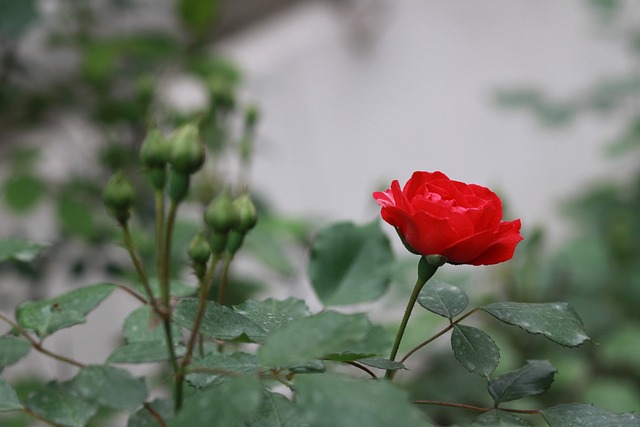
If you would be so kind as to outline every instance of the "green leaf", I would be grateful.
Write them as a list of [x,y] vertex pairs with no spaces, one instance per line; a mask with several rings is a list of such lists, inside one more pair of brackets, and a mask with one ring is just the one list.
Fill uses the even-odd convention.
[[83,194],[70,188],[61,193],[58,197],[57,202],[57,216],[62,229],[66,232],[84,238],[92,238],[96,233],[97,228],[92,211],[93,203]]
[[114,285],[105,283],[82,288],[52,298],[31,302],[26,302],[18,306],[16,310],[16,318],[19,324],[26,329],[35,330],[40,337],[44,337],[58,330],[78,324],[84,323],[86,316],[100,303],[111,294],[116,287]]
[[37,332],[40,337],[44,337],[58,330],[84,322],[87,315],[99,304],[110,295],[116,287],[108,283],[102,283],[74,290],[58,296],[38,301],[21,303],[16,309],[16,318],[21,326],[26,329],[30,329]]
[[488,378],[498,365],[500,358],[500,351],[498,347],[491,337],[480,329],[464,325],[455,325],[451,337],[451,345],[457,360],[469,371]]
[[[128,419],[127,427],[158,427],[158,420],[148,411],[146,407],[142,407]],[[150,403],[151,407],[157,412],[164,421],[168,421],[174,418],[174,403],[172,399],[158,399]]]
[[128,372],[124,370],[109,366],[101,365],[93,365],[82,368],[74,380],[74,384],[80,395],[89,401],[94,401],[100,405],[119,410],[132,411],[136,409],[143,403],[147,396],[147,388],[144,379],[140,378],[135,378]]
[[8,411],[21,410],[23,407],[16,393],[11,386],[7,383],[5,379],[0,378],[0,412]]
[[372,358],[366,358],[358,359],[357,361],[367,366],[385,370],[390,370],[395,371],[407,368],[401,363],[396,361],[392,361],[388,359],[380,357],[374,357]]
[[529,333],[540,334],[559,344],[570,347],[575,347],[590,339],[586,333],[582,321],[575,311],[566,303],[524,303],[507,302],[490,304],[480,308],[503,322],[520,327]]
[[391,348],[393,338],[388,330],[380,326],[371,325],[366,337],[358,342],[352,343],[348,349],[338,352],[326,355],[324,359],[339,361],[349,361],[358,360],[385,353]]
[[393,255],[390,243],[386,235],[382,231],[378,222],[374,222],[363,226],[357,226],[351,223],[339,223],[328,227],[320,231],[312,244],[308,272],[313,287],[320,300],[326,305],[348,305],[377,299],[387,290],[391,275],[393,264]]
[[21,36],[38,17],[36,7],[33,0],[2,0],[0,3],[0,39],[13,40]]
[[589,404],[577,403],[571,403],[554,406],[541,411],[542,415],[547,423],[552,427],[610,427],[615,426],[636,427],[640,426],[640,415],[634,412],[624,413],[617,413],[602,409]]
[[4,198],[7,206],[17,212],[22,213],[27,212],[34,208],[45,193],[46,187],[43,181],[39,178],[29,174],[22,173],[10,177],[4,184]]
[[169,423],[169,427],[204,426],[244,427],[246,422],[253,418],[261,403],[263,396],[263,390],[262,385],[258,379],[252,376],[231,380],[215,386],[210,387],[194,395],[185,402],[181,410],[173,421]]
[[530,426],[530,423],[524,419],[514,414],[499,410],[491,410],[480,415],[473,420],[473,425],[479,425],[497,427],[507,427]]
[[[107,359],[107,363],[144,363],[164,361],[169,359],[169,355],[167,347],[166,340],[162,341],[137,341],[126,344],[116,349]],[[184,346],[174,344],[175,352],[177,356],[181,356],[185,354],[186,350]]]
[[271,299],[263,301],[248,300],[242,304],[234,307],[234,311],[248,318],[261,327],[265,334],[249,336],[254,342],[261,342],[276,329],[280,328],[295,319],[309,316],[310,312],[304,301],[292,298],[287,299],[282,301]]
[[463,311],[468,304],[469,300],[465,292],[461,289],[455,286],[439,281],[429,281],[423,288],[420,293],[417,300],[420,305],[426,309],[434,313],[447,318],[452,319]]
[[35,413],[46,419],[58,424],[71,427],[84,427],[97,411],[99,406],[94,403],[88,402],[77,396],[72,394],[68,383],[59,384],[57,383],[49,383],[46,387],[37,390],[28,396],[25,402],[25,406]]
[[44,250],[47,246],[47,245],[31,242],[27,240],[17,238],[9,237],[0,240],[0,261],[15,260],[25,262],[30,262],[34,260],[38,254]]
[[30,342],[20,338],[9,336],[2,336],[0,339],[0,370],[4,367],[15,363],[28,353],[31,348],[31,344]]
[[179,16],[190,31],[199,36],[203,36],[212,29],[215,20],[218,14],[218,0],[179,0],[178,5]]
[[[123,328],[123,332],[126,338],[129,343],[149,341],[160,342],[166,342],[166,337],[162,321],[154,312],[150,306],[146,305],[135,310],[128,315],[124,322]],[[172,335],[176,344],[182,335],[181,330],[177,325],[172,324]]]
[[[245,316],[215,302],[209,301],[207,303],[205,312],[200,329],[200,334],[224,340],[232,340],[242,337],[259,337],[267,335],[266,331],[252,320]],[[192,328],[194,323],[199,304],[197,299],[193,298],[186,298],[179,301],[175,308],[174,317],[174,321],[178,324],[188,329]]]
[[550,387],[554,379],[554,376],[557,371],[555,367],[545,360],[528,360],[523,367],[497,377],[490,381],[488,389],[496,404],[516,400],[528,396],[542,394]]
[[[261,366],[270,367],[290,367],[314,359],[322,359],[330,355],[353,354],[352,349],[361,354],[366,348],[367,342],[372,326],[366,316],[361,314],[353,315],[346,315],[330,311],[313,316],[294,320],[272,334],[258,351],[258,357]],[[354,357],[359,358],[376,355],[380,349],[372,348],[370,354]]]
[[295,377],[295,384],[298,400],[298,405],[309,420],[309,424],[315,427],[333,427],[337,426],[364,427],[411,426],[413,427],[430,426],[420,410],[411,404],[407,393],[390,382],[384,381],[358,380],[332,374],[316,375]]
[[279,393],[266,392],[261,404],[255,416],[247,423],[247,427],[310,427],[310,425],[304,418],[297,405]]
[[187,375],[186,379],[193,387],[203,388],[213,384],[219,384],[238,374],[254,374],[258,371],[257,358],[255,355],[242,352],[237,352],[233,353],[213,353],[208,355],[203,358],[194,360],[189,368],[195,370],[203,368],[212,371],[205,373],[194,373]]

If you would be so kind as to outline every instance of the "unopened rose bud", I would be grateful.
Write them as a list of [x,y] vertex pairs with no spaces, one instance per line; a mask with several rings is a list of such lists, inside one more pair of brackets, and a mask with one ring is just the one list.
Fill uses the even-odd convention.
[[109,180],[103,192],[103,200],[104,204],[111,214],[120,222],[126,221],[129,217],[129,211],[135,199],[135,190],[129,181],[125,178],[121,172],[117,172]]
[[190,175],[198,171],[204,163],[205,159],[205,148],[200,139],[197,125],[193,123],[189,123],[176,130],[169,139],[170,151],[168,160],[174,170],[186,175]]
[[234,229],[244,234],[245,234],[255,226],[257,222],[257,211],[248,193],[244,193],[233,201],[233,204],[238,213],[239,219],[238,223]]
[[162,134],[157,128],[149,130],[140,148],[140,158],[143,165],[150,169],[159,168],[164,168],[167,162],[169,155],[169,146],[167,141]]
[[194,264],[202,265],[206,264],[211,254],[211,250],[209,245],[204,237],[202,233],[198,233],[191,241],[188,247],[187,252],[189,257]]
[[237,226],[240,220],[240,216],[238,210],[234,205],[233,200],[228,192],[224,191],[219,195],[210,203],[205,212],[204,219],[205,223],[216,233],[226,233]]

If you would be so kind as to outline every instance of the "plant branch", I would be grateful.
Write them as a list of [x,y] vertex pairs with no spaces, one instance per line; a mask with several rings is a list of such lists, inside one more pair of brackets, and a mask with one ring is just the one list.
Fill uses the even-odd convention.
[[121,222],[122,226],[125,246],[133,263],[137,273],[141,281],[145,291],[154,308],[157,311],[153,294],[146,274],[141,261],[137,253],[133,239],[127,222]]
[[147,410],[154,418],[158,423],[159,427],[166,427],[166,424],[164,420],[158,412],[154,409],[150,403],[146,402],[145,401],[144,406]]
[[374,379],[378,379],[378,378],[375,373],[374,373],[369,369],[365,366],[361,364],[354,361],[347,361],[343,363],[347,364],[355,367],[362,370],[368,374]]
[[218,296],[217,301],[220,305],[224,305],[225,298],[227,285],[228,283],[229,269],[234,257],[232,254],[228,254],[225,260],[221,277],[220,282],[220,286],[218,292]]
[[57,354],[43,347],[41,342],[34,339],[26,330],[4,313],[0,312],[0,319],[7,323],[15,329],[24,337],[30,342],[33,348],[34,348],[39,352],[59,361],[75,366],[82,369],[85,365],[82,363],[62,355]]
[[130,288],[126,286],[118,284],[115,284],[115,286],[134,297],[136,299],[142,303],[146,305],[150,303],[141,295],[136,292]]
[[403,363],[415,352],[428,344],[441,336],[453,328],[457,324],[472,314],[480,310],[480,308],[475,308],[459,318],[452,322],[444,329],[428,339],[412,349],[400,360],[400,363]]
[[522,414],[536,415],[541,413],[540,410],[525,410],[505,408],[495,407],[481,407],[470,405],[458,403],[447,402],[432,400],[416,400],[411,403],[418,404],[433,405],[438,406],[451,407],[472,410],[480,412],[487,412],[493,410],[498,410],[506,412]]

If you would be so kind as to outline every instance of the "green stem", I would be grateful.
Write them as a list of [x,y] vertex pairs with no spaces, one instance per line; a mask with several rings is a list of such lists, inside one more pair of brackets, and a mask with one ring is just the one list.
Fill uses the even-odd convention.
[[[421,257],[418,268],[418,277],[404,313],[389,359],[390,361],[395,361],[400,345],[403,336],[411,314],[421,290],[429,279],[434,275],[441,263],[430,263],[425,257]],[[391,370],[387,370],[385,376],[386,379],[393,380],[396,371]]]
[[408,352],[400,361],[400,363],[404,363],[411,355],[420,349],[441,336],[450,330],[456,325],[469,316],[474,313],[480,310],[480,308],[475,308],[459,318],[452,322],[445,328],[425,341],[415,347]]
[[173,201],[171,201],[166,222],[166,229],[164,238],[163,258],[163,267],[161,272],[162,274],[160,278],[161,294],[162,301],[165,307],[169,308],[170,300],[170,282],[169,280],[170,274],[171,246],[173,229],[178,207],[178,204]]
[[[167,277],[165,256],[164,243],[164,232],[165,210],[165,201],[164,192],[161,190],[155,190],[155,226],[156,248],[156,262],[157,274],[161,289],[165,288],[164,283]],[[165,302],[163,297],[163,303]]]
[[411,403],[418,404],[433,405],[437,406],[452,407],[456,408],[472,410],[480,412],[487,412],[493,410],[498,410],[511,413],[522,414],[535,415],[540,414],[540,410],[525,410],[521,409],[499,408],[490,407],[490,408],[476,406],[458,403],[447,402],[431,400],[416,400]]
[[124,243],[127,250],[138,275],[141,281],[148,298],[152,303],[155,309],[155,304],[153,304],[154,298],[150,285],[143,266],[141,261],[136,251],[135,245],[127,222],[121,223],[123,231]]
[[234,257],[232,254],[228,254],[226,258],[224,263],[223,270],[220,281],[220,286],[218,292],[218,296],[217,301],[220,305],[224,305],[224,300],[225,302],[227,284],[228,284],[229,269]]

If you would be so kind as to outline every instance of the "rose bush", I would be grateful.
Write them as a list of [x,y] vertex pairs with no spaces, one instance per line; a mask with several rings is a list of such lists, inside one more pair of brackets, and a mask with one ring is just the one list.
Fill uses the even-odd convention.
[[488,188],[478,185],[451,180],[441,171],[432,172],[416,171],[401,190],[398,180],[394,180],[389,188],[383,192],[374,192],[373,196],[381,207],[381,216],[386,222],[395,227],[406,246],[413,252],[422,255],[440,255],[445,257],[449,263],[456,264],[487,265],[496,264],[510,259],[513,255],[516,245],[523,239],[520,233],[521,223],[519,219],[510,222],[502,221],[503,212],[500,198]]

